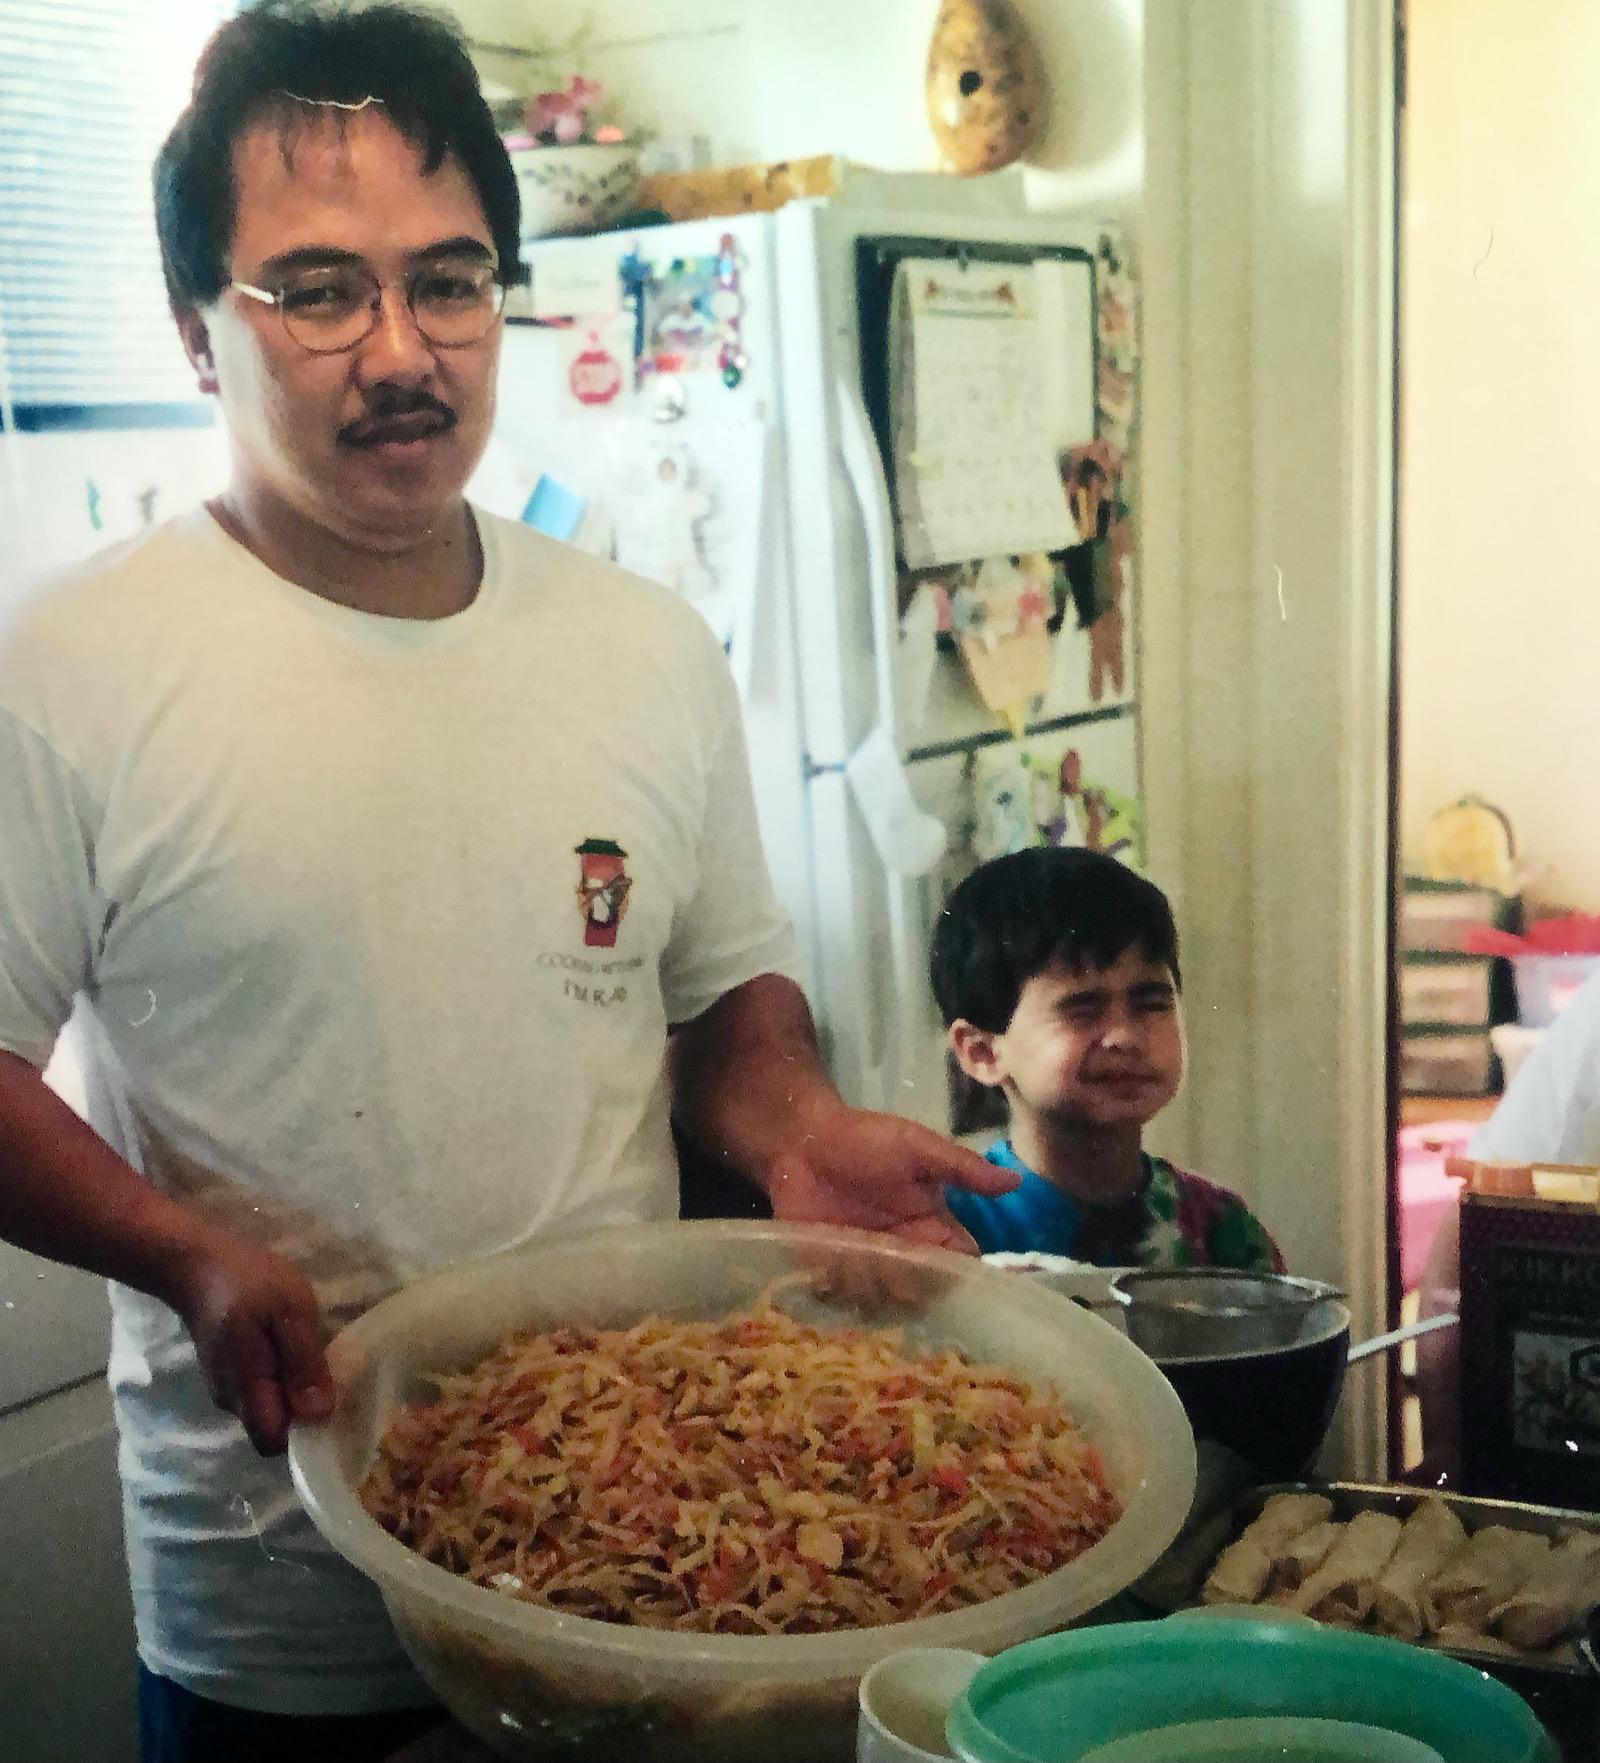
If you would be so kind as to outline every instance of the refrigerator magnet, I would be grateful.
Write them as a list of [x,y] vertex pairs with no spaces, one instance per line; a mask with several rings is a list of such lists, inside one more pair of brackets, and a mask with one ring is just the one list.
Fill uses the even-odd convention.
[[581,405],[592,408],[611,405],[623,391],[624,375],[621,362],[604,346],[598,326],[586,330],[582,346],[569,365],[568,374],[569,387],[574,397]]

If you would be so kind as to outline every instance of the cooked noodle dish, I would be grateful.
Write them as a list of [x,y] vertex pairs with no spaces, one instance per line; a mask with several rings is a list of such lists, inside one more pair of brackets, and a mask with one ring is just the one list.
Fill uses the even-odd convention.
[[920,1356],[908,1350],[899,1331],[808,1326],[776,1305],[779,1280],[750,1308],[710,1323],[650,1317],[625,1330],[558,1329],[517,1334],[471,1371],[438,1377],[438,1399],[397,1412],[359,1493],[366,1510],[395,1537],[438,1565],[513,1598],[609,1622],[706,1634],[802,1634],[878,1625],[956,1611],[1033,1582],[1070,1562],[1106,1534],[1120,1513],[1097,1453],[1052,1391],[948,1349]]

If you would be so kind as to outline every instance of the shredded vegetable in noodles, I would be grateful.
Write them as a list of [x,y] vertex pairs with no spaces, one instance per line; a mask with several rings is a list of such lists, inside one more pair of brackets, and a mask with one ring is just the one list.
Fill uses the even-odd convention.
[[439,1399],[396,1415],[360,1493],[367,1510],[396,1537],[441,1566],[513,1597],[607,1621],[706,1633],[803,1633],[882,1624],[959,1609],[1029,1583],[1069,1562],[1105,1534],[1120,1514],[1097,1455],[1056,1397],[997,1367],[969,1364],[956,1350],[909,1358],[898,1331],[809,1327],[775,1308],[770,1289],[752,1309],[710,1324],[649,1318],[624,1331],[558,1330],[514,1336],[472,1372],[441,1377]]

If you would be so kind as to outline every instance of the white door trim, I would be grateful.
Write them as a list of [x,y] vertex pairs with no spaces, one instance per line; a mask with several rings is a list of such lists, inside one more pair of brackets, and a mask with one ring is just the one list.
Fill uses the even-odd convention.
[[[1172,892],[1183,937],[1192,1076],[1159,1141],[1195,1168],[1249,1195],[1275,1232],[1293,1269],[1338,1280],[1348,1291],[1358,1336],[1387,1323],[1386,1137],[1393,412],[1393,20],[1387,0],[1148,0],[1146,23],[1147,189],[1141,225],[1146,391],[1139,500],[1143,541],[1142,718],[1152,871]],[[1343,1467],[1364,1474],[1382,1469],[1387,1415],[1381,1372],[1354,1372],[1337,1442]]]

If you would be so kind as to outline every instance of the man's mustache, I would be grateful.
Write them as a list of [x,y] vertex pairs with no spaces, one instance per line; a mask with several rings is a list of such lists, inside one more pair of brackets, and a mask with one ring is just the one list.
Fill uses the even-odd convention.
[[378,386],[369,397],[366,414],[339,430],[338,438],[341,443],[357,447],[374,445],[390,440],[410,440],[448,431],[456,425],[457,415],[451,407],[422,389]]

